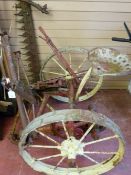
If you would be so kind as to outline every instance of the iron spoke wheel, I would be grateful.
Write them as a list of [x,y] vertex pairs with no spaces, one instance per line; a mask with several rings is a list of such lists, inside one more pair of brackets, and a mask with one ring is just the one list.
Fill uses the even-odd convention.
[[[60,110],[47,113],[35,119],[26,127],[22,133],[19,145],[20,154],[28,165],[31,166],[34,170],[45,173],[51,175],[96,175],[104,173],[110,170],[116,166],[122,159],[124,154],[124,147],[125,143],[121,132],[119,128],[115,123],[105,116],[99,113],[93,112],[87,110],[73,109],[68,109],[66,110]],[[87,128],[84,133],[80,139],[74,138],[76,137],[70,134],[70,128],[67,127],[66,122],[72,122],[79,121],[91,124]],[[54,136],[51,134],[43,133],[46,132],[39,129],[54,123],[60,123],[63,128],[63,132],[65,132],[66,138],[64,139],[58,136]],[[92,129],[98,125],[107,128],[101,133],[101,137],[97,140],[93,140],[90,133]],[[25,142],[29,136],[31,132],[35,132],[39,133],[38,138],[34,139],[31,144]]]
[[[77,92],[76,95],[75,100],[82,101],[86,100],[91,97],[99,90],[101,86],[103,81],[103,77],[101,75],[100,77],[98,76],[95,77],[95,81],[91,81],[94,80],[91,78],[92,70],[91,72],[92,66],[92,62],[89,61],[88,54],[88,50],[83,48],[73,47],[66,47],[68,48],[64,48],[60,49],[60,51],[64,56],[64,57],[69,64],[71,69],[73,70],[79,79],[81,83],[79,84],[78,85],[78,89],[75,91]],[[69,73],[65,68],[58,60],[56,55],[52,54],[50,54],[45,60],[45,61],[40,71],[40,78],[42,81],[54,79],[58,79],[58,80],[63,77],[64,80],[66,85],[63,87],[61,88],[66,91],[67,91],[67,81],[72,78]],[[69,102],[69,98],[65,96],[52,96],[56,99],[60,101],[67,102]],[[91,83],[92,85],[93,86],[89,87]]]

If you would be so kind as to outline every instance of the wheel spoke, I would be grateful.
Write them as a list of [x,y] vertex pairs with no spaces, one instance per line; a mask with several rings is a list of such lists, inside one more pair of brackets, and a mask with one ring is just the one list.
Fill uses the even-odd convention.
[[111,155],[109,154],[113,155],[111,154],[117,154],[117,152],[93,152],[87,151],[83,153],[86,154],[102,154]]
[[47,107],[52,111],[55,111],[53,107],[47,103]]
[[30,145],[27,147],[38,148],[52,148],[59,149],[59,146],[51,146],[45,145],[47,146],[43,145]]
[[87,60],[87,57],[85,57],[82,62],[75,71],[77,73],[82,66],[83,66],[85,61]]
[[32,108],[33,118],[34,120],[36,116],[35,106],[36,105],[32,104]]
[[55,144],[59,145],[61,144],[50,137],[43,133],[37,130],[34,130],[42,136],[55,143]]
[[50,72],[42,70],[44,71],[41,72],[45,73],[57,75],[63,76],[65,75],[60,73],[54,72]]
[[108,137],[101,139],[97,140],[86,143],[83,145],[85,146],[97,143],[108,140],[116,138],[118,138],[118,136],[116,135]]
[[78,90],[77,90],[75,99],[77,100],[79,96],[80,95],[82,90],[83,90],[83,88],[90,77],[92,71],[92,67],[90,67],[88,71],[87,71],[82,79],[80,84],[79,85]]
[[66,157],[62,157],[58,163],[57,164],[55,168],[53,169],[55,169],[63,162]]
[[46,160],[52,158],[54,158],[62,156],[61,154],[55,154],[57,155],[53,155],[49,156],[36,159],[37,160],[41,161],[42,160]]
[[64,67],[60,64],[59,63],[55,58],[52,58],[52,59],[63,71],[67,74],[68,73],[65,68],[62,68]]
[[89,156],[88,156],[84,154],[83,156],[93,162],[97,164],[99,164],[99,162],[98,162]]
[[89,82],[97,84],[98,82],[99,81],[90,80]]
[[92,129],[95,125],[95,123],[93,123],[87,130],[82,137],[81,136],[80,143],[81,143],[88,134]]
[[28,121],[29,124],[30,122],[30,121],[28,113],[24,103],[23,104],[24,109],[26,116],[26,117]]
[[68,140],[70,137],[66,127],[64,121],[62,121],[62,123],[65,133],[67,137]]

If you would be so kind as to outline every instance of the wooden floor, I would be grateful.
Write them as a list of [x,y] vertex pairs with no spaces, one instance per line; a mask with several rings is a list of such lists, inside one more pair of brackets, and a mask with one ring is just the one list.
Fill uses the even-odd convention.
[[[126,152],[123,160],[119,165],[109,172],[105,173],[105,175],[131,175],[131,96],[127,91],[123,90],[108,90],[102,91],[102,90],[96,94],[94,97],[89,100],[85,102],[80,103],[79,106],[80,107],[84,109],[87,109],[89,105],[92,105],[95,111],[102,113],[106,115],[119,125],[122,131],[126,141]],[[4,132],[4,138],[0,143],[0,175],[41,175],[44,173],[40,173],[36,172],[29,167],[22,159],[19,155],[19,151],[17,145],[12,144],[8,138],[9,134],[10,127],[13,121],[13,118],[7,118],[5,119]],[[55,106],[62,109],[68,106],[63,103],[61,103],[55,100],[50,100],[51,104]]]

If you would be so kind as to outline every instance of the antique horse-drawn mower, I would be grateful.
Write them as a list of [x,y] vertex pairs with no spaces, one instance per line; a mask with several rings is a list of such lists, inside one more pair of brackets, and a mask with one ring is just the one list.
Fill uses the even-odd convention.
[[[19,112],[24,129],[21,134],[19,145],[20,154],[28,165],[37,171],[52,175],[56,174],[57,175],[92,175],[101,174],[108,171],[116,166],[121,160],[123,158],[125,146],[125,141],[119,128],[115,123],[105,116],[91,110],[76,109],[75,103],[89,99],[100,89],[105,76],[124,76],[130,74],[131,67],[131,63],[126,55],[122,55],[117,51],[113,49],[101,48],[96,48],[89,51],[83,48],[70,48],[58,49],[46,33],[42,27],[38,28],[42,34],[41,38],[49,45],[53,52],[46,60],[40,71],[40,81],[29,85],[22,83],[19,76],[19,68],[15,72],[9,41],[9,36],[5,33],[2,34],[2,45],[6,55],[8,64],[10,69],[11,79],[10,87],[16,92],[16,96]],[[69,104],[69,109],[55,110],[49,103],[49,97],[57,98],[56,99]],[[17,61],[21,61],[21,56],[20,52],[15,52],[14,55]],[[52,112],[45,112],[47,107]],[[25,73],[26,80],[28,79]]]

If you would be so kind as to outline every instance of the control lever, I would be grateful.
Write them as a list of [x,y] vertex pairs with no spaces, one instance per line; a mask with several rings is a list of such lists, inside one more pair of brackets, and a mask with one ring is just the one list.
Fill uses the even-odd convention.
[[124,21],[124,26],[128,35],[129,39],[123,38],[112,37],[112,41],[124,42],[128,42],[131,43],[131,33],[126,23]]

